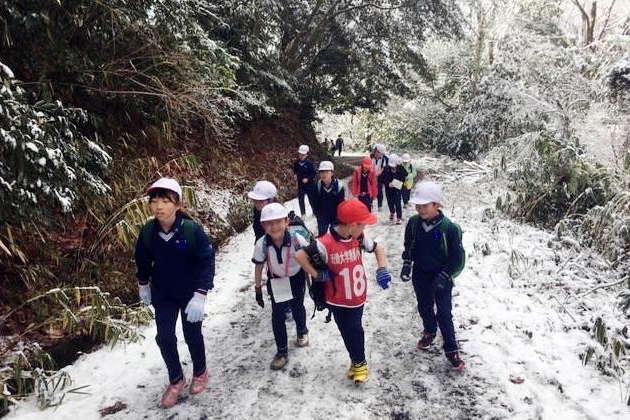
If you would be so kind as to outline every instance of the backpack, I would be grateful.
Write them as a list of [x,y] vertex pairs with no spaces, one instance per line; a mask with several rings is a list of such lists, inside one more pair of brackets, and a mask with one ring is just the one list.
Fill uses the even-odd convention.
[[[336,195],[340,193],[342,189],[342,187],[338,179],[337,178],[333,178],[331,185],[333,195]],[[318,196],[321,192],[322,186],[322,181],[318,179],[317,184],[317,188]]]
[[[293,246],[295,251],[297,251],[301,248],[297,241],[296,233],[298,234],[311,243],[315,241],[315,237],[306,226],[304,222],[300,217],[296,215],[294,211],[290,211],[288,215],[289,223],[288,230],[291,238],[291,242]],[[265,238],[263,245],[263,251],[266,255],[269,246]]]
[[[194,232],[194,228],[195,222],[191,219],[184,217],[182,220],[182,228],[183,234],[188,244],[187,249],[188,254],[192,256],[196,255],[196,240]],[[139,236],[146,248],[152,253],[152,248],[153,234],[152,234],[156,220],[153,218],[144,224],[141,229]]]
[[[448,258],[449,254],[447,238],[447,233],[451,225],[455,226],[461,243],[462,237],[462,231],[460,226],[446,217],[445,216],[436,228],[441,232],[441,243],[440,248],[446,257]],[[421,222],[420,217],[414,216],[409,219],[409,224],[411,227],[411,231],[412,237],[409,252],[412,256],[415,243],[415,234]],[[465,265],[465,252],[463,258],[462,265],[460,269],[452,273],[451,276],[453,279],[461,273]]]

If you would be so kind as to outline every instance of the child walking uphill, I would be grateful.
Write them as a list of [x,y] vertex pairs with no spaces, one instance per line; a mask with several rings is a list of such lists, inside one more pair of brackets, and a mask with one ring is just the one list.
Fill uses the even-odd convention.
[[[409,219],[405,231],[403,262],[400,279],[407,282],[411,277],[417,300],[418,310],[423,322],[424,330],[421,338],[416,345],[421,350],[427,350],[433,343],[439,325],[444,343],[443,347],[446,357],[454,369],[463,372],[465,365],[460,357],[452,317],[452,297],[453,279],[462,272],[465,262],[465,252],[462,245],[462,232],[460,227],[445,216],[440,209],[443,201],[441,188],[438,184],[428,181],[420,181],[416,187],[410,201],[416,208],[417,214]],[[433,311],[436,305],[437,312]]]
[[298,192],[298,199],[301,215],[303,218],[306,213],[304,197],[307,196],[309,200],[309,204],[313,207],[313,196],[315,188],[315,178],[317,174],[313,164],[307,157],[310,149],[308,145],[301,145],[298,149],[298,159],[294,162],[293,171],[296,177]]
[[403,206],[406,206],[410,199],[410,195],[415,179],[417,176],[417,170],[413,164],[412,164],[410,155],[408,153],[404,153],[401,158],[402,162],[402,167],[407,172],[407,176],[403,185],[401,191]]
[[408,173],[405,170],[399,163],[399,157],[395,154],[390,154],[388,166],[384,171],[382,175],[382,180],[385,185],[385,189],[390,215],[390,222],[397,224],[402,224],[402,213],[401,190]]
[[290,306],[297,329],[297,336],[296,345],[301,348],[308,345],[308,330],[306,326],[306,311],[304,306],[305,284],[305,273],[294,257],[297,250],[308,245],[308,241],[300,235],[289,230],[288,210],[281,203],[270,203],[263,208],[261,214],[261,222],[265,230],[266,234],[257,241],[254,250],[252,261],[255,265],[255,297],[259,306],[264,309],[264,302],[262,292],[262,273],[266,263],[267,269],[267,293],[271,296],[272,308],[272,327],[277,349],[270,366],[274,370],[282,369],[286,365],[288,358],[288,343],[285,319],[285,308]]
[[377,196],[376,181],[375,173],[372,167],[372,161],[369,156],[365,156],[362,161],[362,164],[356,167],[353,174],[352,185],[352,194],[365,204],[369,211],[371,212],[373,199]]
[[160,404],[163,407],[173,407],[186,384],[179,357],[175,329],[178,316],[181,312],[183,333],[191,355],[193,366],[193,375],[189,393],[194,394],[202,392],[206,387],[208,379],[202,324],[206,295],[213,287],[215,263],[215,255],[202,228],[182,213],[182,190],[177,181],[170,178],[161,178],[147,190],[150,200],[150,207],[155,219],[149,221],[142,227],[135,249],[135,257],[140,296],[143,303],[154,306],[157,331],[156,341],[166,365],[170,382],[162,396]]
[[[357,384],[367,381],[369,374],[365,354],[364,331],[362,325],[363,306],[366,300],[367,280],[361,258],[362,250],[375,254],[378,266],[376,273],[377,283],[384,289],[388,288],[391,277],[386,267],[387,263],[385,252],[382,246],[378,245],[367,235],[363,233],[366,224],[375,224],[378,217],[368,211],[365,205],[355,198],[340,203],[337,213],[339,224],[306,248],[296,253],[296,259],[314,281],[324,283],[325,300],[333,315],[351,360],[347,375]],[[310,261],[323,261],[327,267],[316,270]]]
[[262,208],[268,204],[276,201],[277,193],[277,189],[273,183],[264,180],[262,181],[258,181],[254,186],[252,191],[248,192],[248,197],[252,200],[253,206],[253,228],[255,236],[255,242],[265,234],[265,231],[260,221],[261,213]]
[[340,180],[334,176],[334,166],[332,162],[328,161],[321,161],[319,167],[319,173],[320,179],[317,183],[316,189],[315,200],[316,216],[318,228],[318,236],[324,235],[336,220],[336,214],[338,205],[345,200],[345,190]]

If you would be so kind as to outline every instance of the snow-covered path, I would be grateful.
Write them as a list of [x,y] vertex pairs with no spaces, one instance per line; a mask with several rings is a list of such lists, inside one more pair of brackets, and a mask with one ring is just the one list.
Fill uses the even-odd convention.
[[[261,310],[254,301],[252,256],[254,238],[251,229],[231,239],[218,256],[216,286],[209,299],[204,327],[211,378],[208,391],[189,398],[168,411],[156,407],[166,381],[165,369],[154,341],[155,327],[146,329],[146,341],[113,350],[103,349],[85,356],[66,369],[78,385],[90,384],[91,396],[68,394],[57,411],[38,412],[33,404],[24,404],[8,417],[18,419],[100,419],[99,410],[120,401],[128,407],[106,419],[171,419],[244,418],[354,419],[377,418],[410,419],[628,419],[630,411],[621,400],[624,391],[614,379],[601,375],[593,366],[582,366],[579,357],[590,337],[583,327],[595,309],[613,311],[614,294],[603,289],[589,295],[587,305],[579,305],[575,296],[596,285],[584,276],[580,277],[572,267],[596,270],[601,262],[587,254],[581,262],[575,259],[576,252],[563,247],[547,233],[503,219],[492,211],[498,191],[493,180],[482,175],[458,176],[448,165],[450,161],[425,158],[416,162],[443,183],[447,202],[445,213],[464,228],[464,246],[467,252],[467,268],[457,280],[454,292],[454,320],[467,370],[462,376],[450,371],[438,346],[426,353],[414,348],[422,329],[411,284],[398,280],[404,226],[390,226],[385,211],[379,214],[381,222],[367,231],[386,248],[394,281],[390,289],[382,291],[372,280],[364,315],[367,357],[371,368],[370,382],[357,387],[344,376],[349,360],[335,323],[325,324],[323,312],[308,322],[311,344],[306,348],[290,347],[288,367],[276,373],[268,368],[275,349],[271,328],[270,305]],[[375,261],[369,253],[363,258],[368,273],[374,275]],[[185,343],[180,339],[180,353],[184,362],[189,361]],[[289,337],[295,337],[294,323],[289,324]],[[524,379],[519,385],[510,381],[510,376]],[[307,298],[307,312],[312,313],[312,302]],[[405,219],[414,213],[412,208],[406,208]],[[297,208],[295,199],[286,205]],[[184,368],[190,375],[190,362]],[[306,222],[315,225],[312,216]]]

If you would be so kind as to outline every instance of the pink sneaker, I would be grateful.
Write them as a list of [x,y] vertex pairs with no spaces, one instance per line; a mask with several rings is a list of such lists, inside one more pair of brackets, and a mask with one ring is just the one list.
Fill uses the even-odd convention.
[[193,394],[197,394],[201,392],[206,388],[208,381],[208,377],[207,368],[203,373],[198,376],[193,376],[192,381],[190,387],[190,393]]
[[166,389],[162,397],[160,404],[161,408],[169,408],[174,406],[178,401],[179,396],[184,388],[186,384],[185,378],[183,378],[175,384],[169,384]]

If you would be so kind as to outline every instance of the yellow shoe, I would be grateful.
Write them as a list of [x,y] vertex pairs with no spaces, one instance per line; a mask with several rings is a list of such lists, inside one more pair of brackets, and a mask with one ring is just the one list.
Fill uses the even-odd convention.
[[353,379],[354,375],[354,365],[351,361],[350,367],[348,368],[347,375],[349,379]]
[[357,384],[363,383],[367,381],[369,376],[368,371],[368,366],[367,361],[364,361],[360,363],[354,363],[352,367],[353,371],[353,375],[352,378],[356,385]]

